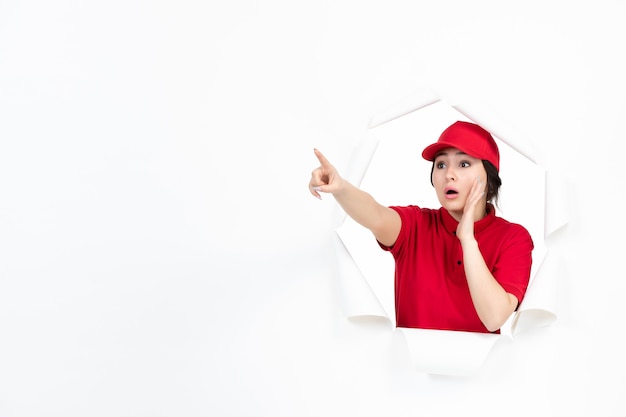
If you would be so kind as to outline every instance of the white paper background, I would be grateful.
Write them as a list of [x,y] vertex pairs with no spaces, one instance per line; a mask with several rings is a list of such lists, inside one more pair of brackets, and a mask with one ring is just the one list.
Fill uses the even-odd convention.
[[[99,4],[70,1],[2,1],[0,10],[0,416],[274,415],[454,415],[480,412],[484,415],[624,415],[621,395],[626,387],[621,300],[626,285],[622,279],[621,160],[625,88],[623,50],[625,6],[616,1],[524,3],[442,1],[172,2],[111,1]],[[570,223],[552,233],[550,245],[559,261],[558,321],[548,327],[534,328],[495,344],[478,373],[470,377],[435,376],[414,371],[401,337],[385,321],[344,319],[333,231],[342,218],[330,196],[319,202],[305,188],[316,162],[311,149],[317,146],[345,173],[355,147],[383,103],[397,102],[407,95],[407,85],[431,87],[488,108],[534,141],[543,166],[567,179]]]

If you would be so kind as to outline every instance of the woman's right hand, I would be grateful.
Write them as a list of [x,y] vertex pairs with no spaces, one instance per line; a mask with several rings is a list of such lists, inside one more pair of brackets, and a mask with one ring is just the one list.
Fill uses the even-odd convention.
[[386,246],[393,246],[398,236],[402,225],[400,216],[395,210],[380,204],[368,193],[359,189],[341,177],[333,166],[316,148],[314,152],[320,163],[319,167],[312,171],[309,187],[310,193],[321,200],[320,193],[331,193],[347,215],[363,226],[371,231],[379,242]]
[[309,189],[312,195],[321,200],[320,192],[333,194],[339,189],[342,179],[334,167],[319,150],[314,149],[315,154],[320,163],[320,166],[312,171],[311,175],[311,179],[309,183]]

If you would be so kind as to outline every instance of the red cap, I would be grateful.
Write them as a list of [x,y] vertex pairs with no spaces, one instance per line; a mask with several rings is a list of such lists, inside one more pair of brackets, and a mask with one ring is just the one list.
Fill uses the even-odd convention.
[[476,124],[462,121],[457,121],[443,131],[437,142],[426,147],[422,153],[423,158],[429,161],[433,161],[440,150],[450,147],[456,148],[473,157],[491,162],[499,172],[499,151],[496,143],[491,134],[481,127]]

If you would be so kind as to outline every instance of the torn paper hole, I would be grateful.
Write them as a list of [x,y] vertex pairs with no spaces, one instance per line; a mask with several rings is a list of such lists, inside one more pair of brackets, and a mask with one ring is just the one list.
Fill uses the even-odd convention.
[[[421,151],[436,140],[442,131],[457,119],[478,123],[492,133],[500,148],[502,185],[498,212],[500,216],[525,226],[531,235],[535,245],[530,285],[524,300],[517,311],[501,329],[502,335],[512,337],[519,331],[550,324],[556,320],[556,272],[544,258],[550,258],[545,240],[546,235],[567,223],[567,213],[561,209],[564,196],[558,193],[547,193],[546,188],[556,181],[546,181],[557,175],[550,175],[539,165],[532,145],[524,135],[483,108],[459,102],[452,106],[433,95],[432,90],[424,90],[423,95],[415,94],[372,118],[370,133],[360,142],[350,172],[350,181],[372,194],[383,205],[416,205],[435,208],[440,206],[430,182],[430,164],[421,158]],[[347,316],[376,315],[387,318],[395,325],[395,316],[393,286],[393,260],[390,254],[381,250],[370,233],[346,216],[336,231],[345,250],[337,252],[344,270],[352,270],[341,277],[345,290]],[[433,373],[464,374],[470,369],[478,369],[475,365],[482,362],[491,348],[493,339],[460,332],[451,332],[450,338],[464,340],[455,342],[466,345],[473,358],[459,359],[458,365],[437,365],[438,359],[431,353],[445,351],[439,344],[450,341],[443,331],[401,329],[402,333],[419,334],[419,338],[407,336],[407,345],[414,360],[423,364],[419,367]],[[419,340],[419,349],[413,344],[413,340]],[[363,294],[358,302],[352,300]]]

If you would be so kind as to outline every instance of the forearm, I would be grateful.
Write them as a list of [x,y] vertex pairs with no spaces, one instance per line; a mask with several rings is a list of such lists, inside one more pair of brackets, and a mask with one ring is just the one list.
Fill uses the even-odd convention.
[[345,180],[341,180],[341,184],[339,188],[333,195],[342,208],[350,217],[363,226],[371,230],[376,230],[382,222],[382,214],[387,208],[378,203],[370,194],[356,187]]
[[486,265],[477,243],[476,239],[469,239],[462,242],[464,266],[468,284],[473,303],[478,315],[482,322],[489,331],[494,331],[500,328],[506,321],[515,309],[517,304],[517,299],[512,295],[506,292],[502,286],[495,279]]
[[358,223],[371,231],[379,242],[387,246],[391,246],[395,243],[401,227],[401,220],[399,214],[391,208],[384,206],[379,203],[368,193],[356,187],[350,183],[342,179],[339,186],[333,193],[336,200],[347,214]]

